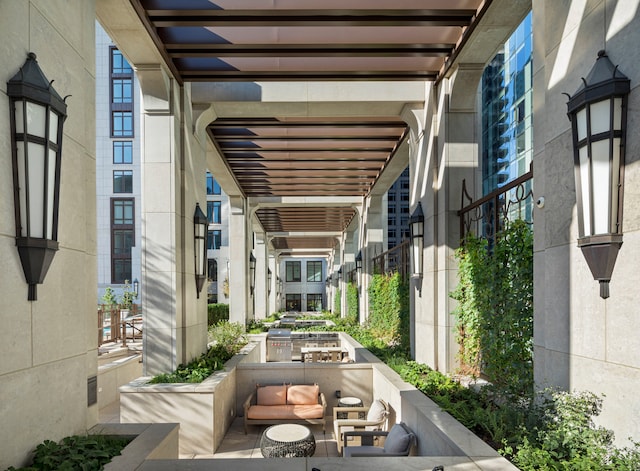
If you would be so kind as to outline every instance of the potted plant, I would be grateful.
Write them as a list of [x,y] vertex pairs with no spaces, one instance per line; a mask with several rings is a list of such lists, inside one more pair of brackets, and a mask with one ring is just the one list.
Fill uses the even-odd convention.
[[128,316],[133,305],[134,300],[137,298],[137,292],[133,291],[131,286],[129,280],[125,280],[124,288],[123,289],[123,294],[120,303],[119,302],[121,312],[124,317]]

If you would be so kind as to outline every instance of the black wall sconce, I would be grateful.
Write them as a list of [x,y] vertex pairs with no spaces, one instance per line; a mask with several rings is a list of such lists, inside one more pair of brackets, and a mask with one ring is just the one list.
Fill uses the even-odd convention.
[[612,64],[605,52],[600,50],[595,64],[580,87],[568,101],[568,114],[572,127],[577,208],[579,227],[578,245],[581,249],[594,278],[600,283],[600,296],[604,299],[609,298],[609,285],[617,256],[622,242],[622,220],[625,143],[627,120],[627,99],[630,89],[630,80]]
[[409,225],[410,223],[410,235],[412,243],[412,250],[413,254],[412,261],[412,274],[418,277],[422,277],[423,271],[423,261],[424,227],[424,216],[420,202],[418,202],[415,210],[410,216]]
[[271,289],[272,281],[272,273],[271,269],[268,269],[267,276],[268,288],[267,286],[268,295],[270,295],[272,288]]
[[139,296],[139,282],[137,278],[133,280],[133,288],[135,295],[136,298],[140,297]]
[[206,278],[207,254],[206,239],[207,235],[208,223],[207,217],[199,206],[199,203],[196,203],[196,207],[193,218],[194,220],[194,245],[195,267],[195,276],[197,295],[198,299]]
[[39,66],[34,53],[29,53],[26,61],[20,69],[7,83],[7,92],[10,102],[10,116],[16,238],[16,244],[28,287],[28,301],[37,300],[37,285],[43,282],[58,247],[58,224],[60,181],[63,129],[67,108],[65,101],[55,90]]
[[255,286],[255,278],[256,260],[253,254],[254,253],[250,253],[249,263],[250,277],[250,292],[253,297]]
[[355,258],[355,262],[356,270],[361,271],[362,269],[362,251],[360,250],[356,256]]

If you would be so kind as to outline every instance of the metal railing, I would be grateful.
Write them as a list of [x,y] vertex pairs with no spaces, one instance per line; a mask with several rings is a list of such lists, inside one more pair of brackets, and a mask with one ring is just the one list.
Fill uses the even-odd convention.
[[127,339],[134,340],[142,338],[142,314],[138,305],[134,304],[130,309],[123,309],[116,305],[110,306],[101,304],[98,308],[98,346],[108,343],[122,342],[122,346],[126,346]]
[[529,224],[533,224],[533,192],[532,185],[533,171],[532,168],[529,172],[486,195],[474,202],[466,189],[466,180],[463,180],[461,210],[457,211],[460,221],[460,230],[461,242],[470,233],[487,239],[492,244],[496,234],[503,230],[507,222],[519,219],[523,220]]
[[398,245],[378,255],[373,258],[374,269],[374,273],[379,274],[388,274],[398,272],[403,280],[408,279],[410,268],[410,240],[406,240]]

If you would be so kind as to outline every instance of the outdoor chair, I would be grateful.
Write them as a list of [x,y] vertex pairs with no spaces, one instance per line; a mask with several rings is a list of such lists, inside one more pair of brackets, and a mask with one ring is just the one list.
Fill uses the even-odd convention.
[[[334,434],[339,454],[342,450],[342,445],[344,440],[343,436],[345,432],[387,430],[389,407],[387,403],[381,399],[377,399],[372,403],[370,407],[333,407],[333,418]],[[359,437],[354,436],[350,440],[356,444],[360,443]],[[346,415],[348,418],[338,418],[339,414],[342,416]]]
[[[394,424],[389,432],[381,431],[362,431],[344,432],[343,457],[354,457],[409,456],[412,447],[417,443],[416,435],[403,423]],[[351,446],[348,439],[353,436],[360,436],[362,445],[358,446]],[[373,445],[376,439],[381,446]]]

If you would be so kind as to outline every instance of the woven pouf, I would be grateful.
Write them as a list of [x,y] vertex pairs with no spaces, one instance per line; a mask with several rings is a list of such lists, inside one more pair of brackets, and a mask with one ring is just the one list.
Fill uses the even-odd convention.
[[305,457],[314,455],[316,446],[315,439],[309,428],[305,426],[296,424],[283,424],[268,427],[262,435],[260,445],[262,454],[265,458],[284,457]]

